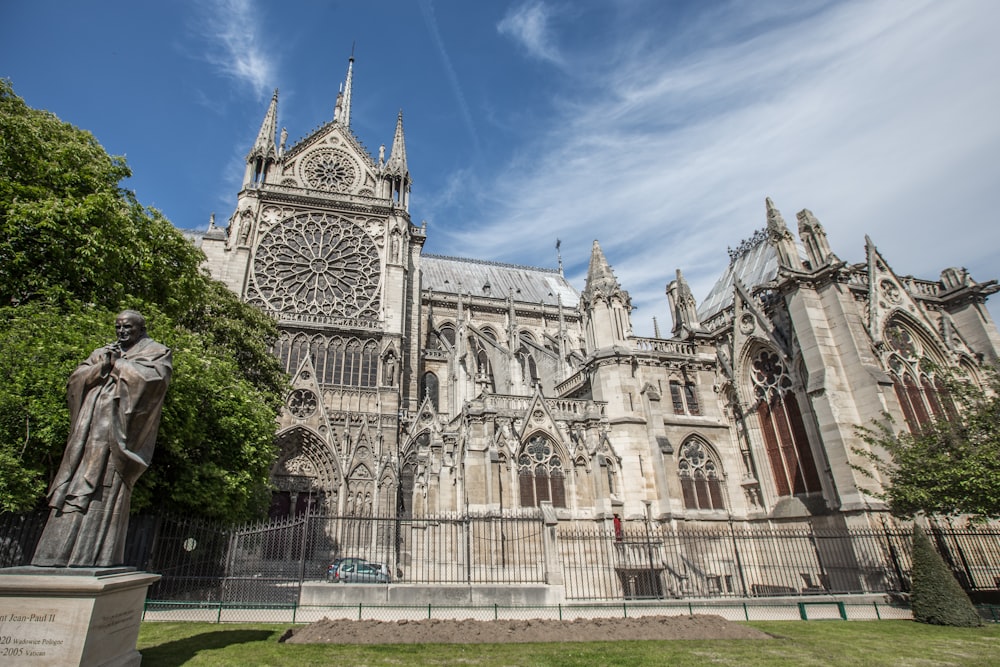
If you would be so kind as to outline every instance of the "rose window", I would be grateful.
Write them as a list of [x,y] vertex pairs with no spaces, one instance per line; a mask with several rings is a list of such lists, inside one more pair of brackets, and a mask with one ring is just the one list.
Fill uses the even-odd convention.
[[374,242],[358,225],[342,217],[324,213],[305,213],[291,217],[265,233],[258,247],[254,263],[254,276],[257,294],[248,296],[257,297],[272,311],[373,319],[378,318],[380,270],[379,254]]
[[318,405],[318,400],[316,394],[308,389],[297,389],[290,394],[287,403],[290,412],[296,417],[301,418],[305,418],[310,416],[316,412]]
[[302,172],[309,186],[318,189],[330,191],[347,191],[354,185],[357,175],[356,167],[350,157],[343,152],[332,150],[325,150],[315,153],[306,159],[302,167]]

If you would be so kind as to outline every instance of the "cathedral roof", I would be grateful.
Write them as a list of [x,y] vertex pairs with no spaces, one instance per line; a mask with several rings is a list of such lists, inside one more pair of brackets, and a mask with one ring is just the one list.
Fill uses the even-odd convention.
[[768,241],[767,230],[758,230],[748,239],[744,241],[734,250],[729,249],[730,263],[725,271],[716,282],[705,299],[698,308],[698,316],[702,323],[732,305],[734,284],[738,280],[749,289],[772,280],[778,275],[778,254],[776,248]]
[[557,270],[469,259],[423,254],[421,258],[422,289],[441,294],[468,294],[474,296],[487,296],[504,299],[513,292],[515,301],[557,306],[561,297],[562,306],[570,308],[577,306],[580,294]]

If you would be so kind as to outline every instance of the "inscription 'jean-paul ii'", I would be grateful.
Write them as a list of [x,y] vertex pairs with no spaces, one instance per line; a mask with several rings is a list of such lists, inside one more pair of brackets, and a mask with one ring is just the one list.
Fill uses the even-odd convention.
[[132,487],[151,462],[165,395],[172,373],[171,351],[147,336],[145,319],[137,311],[124,311],[118,315],[115,325],[117,341],[96,350],[70,376],[67,390],[71,421],[71,430],[60,466],[47,494],[50,514],[32,560],[32,565],[63,567],[103,567],[123,564]]

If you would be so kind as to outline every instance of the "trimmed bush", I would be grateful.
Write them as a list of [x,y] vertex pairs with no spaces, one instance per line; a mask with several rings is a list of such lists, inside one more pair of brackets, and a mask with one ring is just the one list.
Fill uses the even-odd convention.
[[923,530],[918,524],[914,524],[912,551],[912,586],[910,599],[913,616],[916,621],[929,624],[962,627],[972,627],[981,625],[981,619],[971,601]]

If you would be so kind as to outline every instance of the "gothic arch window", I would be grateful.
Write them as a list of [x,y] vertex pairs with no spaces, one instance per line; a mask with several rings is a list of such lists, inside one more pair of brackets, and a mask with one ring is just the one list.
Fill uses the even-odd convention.
[[535,339],[531,332],[527,330],[521,330],[518,334],[519,339],[524,343],[528,345],[537,344]]
[[373,341],[367,341],[362,348],[361,355],[360,378],[357,386],[368,387],[373,387],[377,385],[378,360],[377,344]]
[[693,382],[683,382],[676,380],[671,380],[669,383],[672,405],[674,414],[685,415],[699,415],[701,414],[697,388]]
[[680,479],[685,508],[692,510],[726,510],[726,506],[721,477],[721,466],[710,446],[699,438],[692,437],[683,443],[678,452],[678,475]]
[[454,348],[456,340],[456,330],[454,325],[449,323],[450,324],[444,324],[439,327],[439,333],[440,337],[447,341],[450,347]]
[[755,352],[750,360],[752,383],[760,425],[778,496],[796,495],[820,492],[821,487],[803,419],[793,388],[792,379],[778,355],[769,349],[763,348]]
[[413,517],[413,508],[414,486],[416,471],[416,457],[411,453],[404,461],[401,469],[397,495],[397,508],[400,518],[407,519]]
[[476,382],[485,384],[489,391],[495,392],[495,384],[492,367],[487,350],[481,345],[476,337],[470,335],[469,340],[470,349],[475,352],[476,366]]
[[378,365],[377,344],[374,340],[348,339],[318,335],[310,338],[301,333],[292,335],[286,333],[281,336],[275,347],[275,352],[288,374],[294,374],[307,355],[311,358],[315,369],[317,382],[323,385],[343,385],[363,387],[374,387],[377,379]]
[[481,328],[481,332],[484,337],[494,342],[498,340],[496,332],[490,327],[486,326]]
[[298,368],[301,363],[309,353],[310,345],[310,339],[305,335],[300,333],[291,336],[285,335],[279,340],[276,346],[276,354],[283,365],[285,370],[289,375],[293,375],[297,372]]
[[530,386],[535,386],[539,381],[539,377],[537,369],[537,365],[533,355],[523,348],[517,354],[518,361],[520,365],[524,382]]
[[432,372],[429,371],[424,373],[421,379],[421,391],[420,400],[422,401],[426,396],[432,404],[437,409],[439,398],[439,384],[437,376]]
[[909,327],[902,324],[897,317],[885,327],[884,338],[889,350],[888,365],[889,375],[893,382],[894,391],[909,430],[915,433],[928,425],[932,420],[949,417],[954,410],[942,381],[934,375],[934,363],[928,358],[929,348]]
[[550,501],[554,507],[566,507],[565,494],[565,477],[560,459],[551,440],[541,433],[531,436],[522,448],[517,458],[520,506],[525,507],[538,507],[542,501]]

